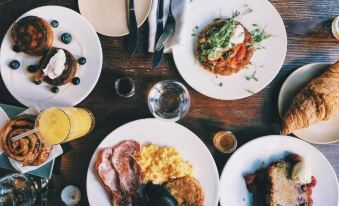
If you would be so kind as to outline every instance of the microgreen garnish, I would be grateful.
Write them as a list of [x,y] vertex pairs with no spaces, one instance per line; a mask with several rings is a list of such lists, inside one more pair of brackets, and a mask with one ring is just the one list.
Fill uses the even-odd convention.
[[255,94],[256,93],[250,90],[246,89],[244,90],[251,94]]
[[253,80],[258,81],[257,77],[254,75],[256,75],[256,71],[254,71],[252,75],[248,76],[245,77],[247,81]]
[[253,25],[255,27],[253,31],[251,31],[251,35],[254,42],[255,43],[260,43],[265,40],[271,37],[271,35],[266,33],[265,29],[261,28],[260,26],[256,25],[255,26]]

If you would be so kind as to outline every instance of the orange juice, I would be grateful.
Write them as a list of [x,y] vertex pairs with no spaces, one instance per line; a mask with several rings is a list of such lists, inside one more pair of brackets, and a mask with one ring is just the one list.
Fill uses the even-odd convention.
[[92,130],[94,126],[94,116],[88,109],[69,107],[64,108],[49,108],[43,111],[38,117],[36,121],[36,128],[38,136],[46,142],[44,143],[51,145],[58,144],[70,141],[84,136]]

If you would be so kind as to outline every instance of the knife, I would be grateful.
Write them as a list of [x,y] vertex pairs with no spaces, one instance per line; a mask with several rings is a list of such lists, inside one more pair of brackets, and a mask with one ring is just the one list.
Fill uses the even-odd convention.
[[[159,0],[158,4],[157,13],[157,27],[154,46],[155,48],[156,43],[162,34],[163,32],[163,14],[164,0]],[[156,69],[159,64],[160,64],[163,54],[163,52],[164,48],[163,48],[159,51],[154,50],[153,57],[152,69]]]
[[129,31],[128,40],[128,52],[129,54],[133,54],[135,51],[138,45],[138,31],[136,17],[134,7],[134,0],[129,0],[128,9],[128,27]]

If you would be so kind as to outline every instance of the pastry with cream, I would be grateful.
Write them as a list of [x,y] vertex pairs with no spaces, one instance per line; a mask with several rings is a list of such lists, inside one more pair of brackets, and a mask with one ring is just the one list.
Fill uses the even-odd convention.
[[65,49],[53,47],[48,53],[44,56],[39,65],[39,70],[35,73],[34,82],[38,84],[44,81],[49,84],[53,86],[60,86],[71,82],[75,75],[78,69],[78,65],[76,60],[70,52]]

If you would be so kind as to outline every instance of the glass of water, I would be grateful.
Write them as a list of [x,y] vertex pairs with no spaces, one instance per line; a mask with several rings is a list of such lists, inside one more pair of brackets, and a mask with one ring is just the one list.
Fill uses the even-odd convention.
[[148,98],[148,105],[151,112],[156,118],[167,121],[177,121],[183,118],[187,113],[189,109],[190,105],[190,97],[188,91],[184,85],[174,80],[166,80],[159,82],[153,86],[149,93]]

